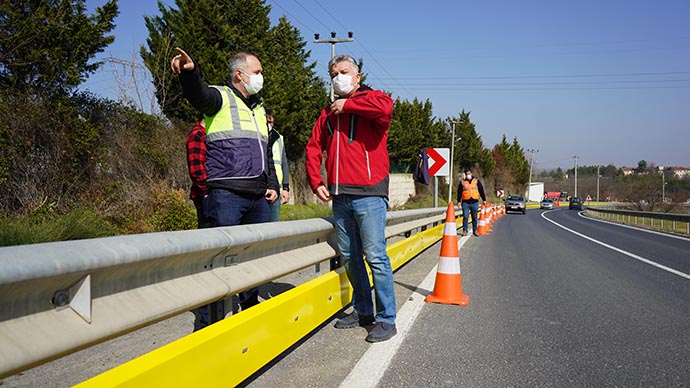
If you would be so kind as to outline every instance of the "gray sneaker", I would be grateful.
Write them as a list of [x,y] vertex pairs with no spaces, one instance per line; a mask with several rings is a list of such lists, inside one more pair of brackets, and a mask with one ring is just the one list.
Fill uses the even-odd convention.
[[395,324],[390,324],[382,322],[376,322],[375,326],[366,338],[366,341],[373,343],[380,342],[388,340],[397,334],[397,330]]
[[339,320],[335,323],[334,327],[340,329],[354,328],[360,326],[367,326],[373,324],[375,320],[373,315],[359,317],[357,312],[355,311],[350,314]]
[[467,231],[464,230],[459,233],[463,236],[466,236],[467,235]]

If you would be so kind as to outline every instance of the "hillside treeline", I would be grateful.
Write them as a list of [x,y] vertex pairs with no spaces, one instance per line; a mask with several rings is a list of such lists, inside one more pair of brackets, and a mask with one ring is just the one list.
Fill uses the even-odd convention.
[[[197,61],[207,84],[226,84],[229,58],[238,51],[252,52],[262,60],[266,81],[260,97],[276,113],[276,126],[284,136],[293,179],[292,196],[300,204],[314,201],[304,175],[304,149],[314,121],[329,98],[324,65],[311,61],[301,33],[284,16],[273,26],[269,20],[270,6],[259,0],[177,0],[174,8],[159,3],[159,15],[143,17],[149,33],[145,46],[140,49],[140,58],[151,75],[161,116],[143,113],[130,104],[99,97],[98,90],[86,91],[79,87],[104,64],[94,59],[116,39],[112,34],[119,11],[117,0],[111,0],[88,15],[83,0],[55,2],[0,2],[0,143],[0,209],[6,218],[15,219],[28,216],[40,220],[79,209],[79,214],[105,221],[114,228],[106,233],[127,233],[194,228],[194,210],[187,198],[189,183],[186,168],[184,137],[200,117],[181,96],[180,86],[168,67],[175,47],[182,47]],[[529,166],[517,137],[487,149],[468,113],[459,107],[457,116],[442,118],[433,117],[431,101],[416,98],[411,101],[396,99],[389,138],[392,172],[411,172],[422,147],[450,147],[452,128],[461,140],[454,143],[454,183],[461,167],[471,166],[490,192],[496,187],[518,192],[528,180]],[[419,195],[429,195],[431,188],[419,186]],[[362,57],[358,59],[366,80],[366,66]],[[441,197],[448,191],[447,185],[440,190]]]
[[[577,195],[583,198],[589,196],[594,200],[609,201],[624,202],[629,203],[631,207],[639,210],[673,212],[687,212],[677,205],[690,201],[690,177],[677,176],[667,168],[648,167],[645,160],[639,162],[633,173],[626,174],[623,169],[610,164],[606,166],[577,166]],[[564,191],[571,195],[575,195],[575,168],[564,170],[560,168],[542,171],[533,180],[544,181],[545,191]]]

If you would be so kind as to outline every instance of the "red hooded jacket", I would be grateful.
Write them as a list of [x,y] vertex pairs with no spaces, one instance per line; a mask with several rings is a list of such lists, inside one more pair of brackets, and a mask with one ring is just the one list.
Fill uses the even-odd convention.
[[393,108],[393,100],[386,94],[363,85],[344,103],[343,112],[338,115],[332,113],[329,106],[323,109],[312,130],[312,135],[306,146],[306,167],[310,186],[314,191],[320,186],[325,185],[321,175],[321,167],[323,151],[327,152],[326,167],[328,186],[331,195],[347,194],[358,195],[388,196],[389,174],[389,159],[387,149],[387,140]]

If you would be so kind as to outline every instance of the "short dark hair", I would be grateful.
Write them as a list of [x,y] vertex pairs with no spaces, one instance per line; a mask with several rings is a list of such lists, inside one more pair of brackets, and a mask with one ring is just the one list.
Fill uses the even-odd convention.
[[468,167],[464,169],[464,172],[469,172],[467,171],[471,172],[473,170],[469,167]]

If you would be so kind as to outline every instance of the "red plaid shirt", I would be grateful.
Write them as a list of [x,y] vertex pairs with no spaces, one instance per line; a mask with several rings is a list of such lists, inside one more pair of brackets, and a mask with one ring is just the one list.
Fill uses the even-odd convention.
[[186,137],[186,145],[188,168],[190,177],[192,181],[192,186],[190,192],[190,199],[202,198],[207,194],[206,181],[207,177],[206,166],[206,130],[201,120],[196,125]]

